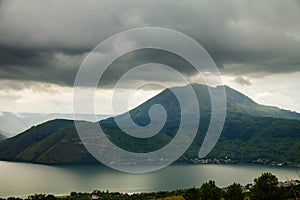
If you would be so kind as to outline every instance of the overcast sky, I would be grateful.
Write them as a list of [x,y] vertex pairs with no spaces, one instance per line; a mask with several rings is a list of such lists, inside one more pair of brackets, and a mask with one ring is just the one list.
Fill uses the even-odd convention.
[[[21,112],[57,112],[68,113],[72,112],[72,106],[73,86],[76,73],[87,54],[99,43],[114,34],[133,28],[151,26],[169,28],[179,31],[191,37],[200,43],[208,52],[218,66],[225,84],[244,93],[259,103],[276,106],[300,112],[300,78],[300,1],[294,0],[256,0],[243,1],[239,0],[216,1],[212,0],[150,0],[101,0],[97,1],[87,0],[83,1],[65,0],[28,0],[24,1],[2,0],[0,4],[0,111]],[[111,90],[108,77],[106,88],[100,90],[97,99],[97,112],[102,114],[111,112],[110,101]],[[136,105],[161,91],[154,87],[138,91],[130,101],[131,106]],[[144,52],[140,57],[149,61],[159,56],[152,52]],[[138,56],[129,56],[118,63],[132,63]],[[171,77],[164,76],[164,81],[176,86],[176,81]],[[142,81],[150,77],[141,75],[137,77],[132,81]],[[120,72],[112,69],[108,76],[112,78]],[[191,71],[185,70],[186,75],[193,75]],[[151,77],[159,78],[161,73],[155,74]],[[163,59],[172,60],[166,54]]]

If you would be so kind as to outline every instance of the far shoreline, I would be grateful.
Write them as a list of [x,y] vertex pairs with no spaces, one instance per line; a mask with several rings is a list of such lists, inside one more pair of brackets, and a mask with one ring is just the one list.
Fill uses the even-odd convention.
[[[264,163],[244,162],[237,162],[223,163],[225,162],[219,163],[212,162],[206,163],[196,163],[189,161],[176,161],[169,165],[241,165],[266,166],[271,167],[269,166],[276,167],[286,167],[299,168],[300,170],[300,164],[280,164]],[[96,165],[101,166],[109,168],[110,167],[104,164],[103,165],[100,161],[86,162],[36,162],[20,160],[10,160],[2,159],[0,162],[21,163],[28,164],[32,164],[48,166],[98,166]],[[156,165],[161,163],[142,163],[139,165]],[[127,166],[131,165],[131,164],[125,163],[117,164],[119,165],[127,165]],[[132,164],[132,165],[136,165],[134,164]]]

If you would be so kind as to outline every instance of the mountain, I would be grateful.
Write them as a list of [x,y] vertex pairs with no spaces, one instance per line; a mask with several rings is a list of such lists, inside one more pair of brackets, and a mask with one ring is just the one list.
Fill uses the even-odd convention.
[[221,159],[227,157],[239,162],[270,162],[274,161],[278,163],[289,163],[299,165],[300,163],[300,120],[283,119],[264,117],[254,117],[247,115],[243,116],[229,117],[226,120],[222,134],[217,144],[207,157]]
[[[227,114],[237,113],[246,114],[253,116],[264,117],[280,118],[291,119],[295,119],[300,120],[300,113],[295,112],[277,108],[278,107],[261,105],[255,102],[251,99],[245,95],[225,85],[226,98],[227,102]],[[148,100],[144,103],[129,112],[134,119],[144,119],[148,118],[148,112],[150,107],[155,104],[159,104],[164,106],[170,115],[171,119],[179,118],[180,116],[179,104],[174,94],[168,88],[154,97]],[[196,94],[199,103],[200,113],[209,113],[211,108],[210,96],[206,85],[192,84],[192,86]],[[175,88],[175,90],[179,90],[179,93],[185,91],[187,86]],[[214,88],[211,87],[212,91],[216,91],[222,89],[218,86]],[[187,108],[189,112],[193,114],[194,108]],[[191,101],[187,95],[185,101]]]
[[[0,129],[4,132],[3,136],[4,135],[7,137],[11,137],[19,133],[23,132],[31,127],[45,122],[50,120],[57,119],[69,119],[74,120],[74,118],[73,114],[57,113],[18,113],[4,112],[0,112]],[[92,121],[92,116],[94,115],[83,114],[81,115],[76,115],[80,117],[75,120],[79,120]],[[108,115],[97,115],[98,119],[104,119],[110,116]]]
[[[227,102],[227,116],[221,136],[218,142],[212,151],[208,154],[206,158],[214,159],[215,158],[220,159],[229,158],[238,162],[254,162],[258,160],[266,160],[286,163],[289,162],[300,165],[300,114],[295,112],[285,110],[270,106],[261,105],[257,103],[241,93],[229,87],[225,86]],[[158,135],[163,134],[159,137],[163,138],[159,145],[149,138],[148,143],[143,140],[133,139],[134,142],[130,142],[130,137],[124,134],[120,135],[118,140],[110,139],[115,143],[126,150],[144,152],[153,151],[158,149],[167,144],[175,135],[180,122],[180,113],[179,103],[172,91],[167,89],[129,112],[117,117],[120,118],[130,114],[134,122],[143,127],[151,122],[148,114],[151,106],[157,104],[163,105],[168,115],[166,124]],[[210,96],[206,86],[194,84],[192,86],[197,96],[201,114],[201,120],[199,126],[198,133],[193,143],[180,160],[189,160],[197,157],[210,121]],[[120,132],[116,125],[110,126],[110,132]],[[114,119],[110,118],[101,123],[114,124]],[[187,117],[193,118],[193,108],[187,107],[188,111],[191,115]],[[185,87],[174,88],[180,92],[185,91]],[[134,144],[138,144],[144,147],[137,150]],[[186,96],[186,101],[191,101],[189,96]],[[219,87],[210,89],[215,90],[222,89]],[[155,144],[154,148],[148,148],[152,146]]]
[[2,131],[0,131],[0,141],[6,139],[6,137]]
[[[300,120],[300,113],[295,112],[277,108],[279,107],[271,106],[261,105],[255,102],[251,99],[243,94],[225,85],[225,89],[227,97],[227,105],[228,109],[234,109],[240,112],[254,116],[265,117],[279,118],[290,119],[295,119]],[[195,86],[198,87],[200,86]]]
[[[253,162],[259,160],[266,160],[294,164],[300,164],[300,114],[272,107],[260,105],[256,103],[246,96],[226,86],[227,102],[228,109],[224,127],[220,138],[214,149],[206,157],[220,159],[229,158],[237,162]],[[0,142],[0,160],[6,160],[32,162],[49,164],[68,163],[97,163],[82,144],[76,132],[73,121],[65,120],[52,120],[31,128],[23,133]],[[132,137],[123,132],[117,125],[114,118],[109,118],[99,122],[106,135],[110,140],[123,149],[135,152],[149,152],[159,149],[169,143],[176,134],[180,123],[180,118],[181,112],[179,108],[179,103],[172,92],[168,88],[156,96],[150,99],[134,109],[124,114],[116,117],[122,121],[125,116],[130,114],[134,122],[142,126],[147,125],[150,121],[148,113],[150,107],[155,104],[160,104],[165,107],[167,114],[167,119],[166,123],[157,135],[145,139]],[[210,119],[210,100],[208,91],[205,85],[192,85],[197,95],[201,112],[201,118],[197,135],[190,147],[178,161],[189,161],[197,157],[199,149],[202,144]],[[93,135],[93,128],[96,123],[82,122],[87,129],[91,141],[99,139],[97,135]],[[194,111],[192,107],[186,107],[190,114],[189,116],[192,120]],[[185,87],[173,88],[184,93]],[[186,101],[190,101],[189,96],[186,96]],[[217,87],[210,89],[215,90],[221,89]],[[111,156],[107,153],[102,156]]]
[[81,142],[75,130],[74,123],[72,120],[52,120],[37,126],[35,126],[24,132],[18,135],[0,142],[1,160],[23,161],[41,163],[45,163],[49,164],[54,163],[79,163],[82,161],[87,162],[90,160],[95,162],[94,158],[90,156],[90,155],[81,143]]

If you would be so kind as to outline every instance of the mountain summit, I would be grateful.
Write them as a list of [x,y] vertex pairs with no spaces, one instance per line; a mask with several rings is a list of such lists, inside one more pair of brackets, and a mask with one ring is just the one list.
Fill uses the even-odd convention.
[[[278,162],[294,164],[300,164],[300,114],[277,108],[258,104],[243,94],[229,87],[225,86],[227,105],[227,115],[223,130],[220,138],[214,149],[208,154],[206,158],[217,159],[229,158],[233,161],[240,162],[254,162],[257,160],[267,160],[270,162]],[[188,118],[193,120],[193,115],[196,110],[192,107],[186,107],[187,110],[181,111],[178,101],[170,89],[165,89],[160,93],[128,112],[116,117],[96,122],[100,124],[106,135],[112,142],[121,148],[133,152],[151,152],[160,149],[171,141],[176,135],[180,122],[181,113],[189,113]],[[0,142],[0,160],[31,162],[49,164],[60,164],[97,163],[98,161],[89,154],[79,137],[74,126],[74,122],[70,120],[53,120],[31,128],[18,135]],[[147,138],[138,138],[127,134],[120,129],[116,123],[116,118],[122,121],[123,117],[130,115],[133,121],[140,126],[145,126],[150,123],[149,110],[154,104],[158,104],[164,107],[167,114],[166,122],[160,131],[154,136]],[[197,157],[210,121],[210,108],[211,104],[208,90],[205,85],[193,84],[192,86],[196,94],[201,115],[197,135],[189,148],[178,161],[191,161]],[[92,141],[95,139],[102,140],[91,130],[95,123],[82,122],[89,130],[88,135]],[[187,86],[173,88],[179,92],[184,92]],[[185,96],[185,101],[191,101],[190,96]],[[221,87],[214,87],[210,90],[217,90]],[[122,163],[122,160],[116,160],[115,163]],[[110,156],[112,155],[106,154],[102,156]],[[139,132],[135,134],[144,134]],[[105,148],[105,145],[100,148]]]
[[[226,94],[227,108],[227,114],[235,113],[234,114],[238,113],[247,114],[252,116],[265,117],[279,118],[290,119],[295,119],[300,120],[300,114],[298,113],[278,108],[273,106],[267,106],[258,104],[247,96],[227,86],[224,86]],[[152,105],[159,104],[163,106],[167,110],[170,115],[168,117],[174,120],[180,116],[180,109],[179,104],[175,96],[170,89],[166,89],[162,91],[162,92],[148,100],[139,106],[130,111],[129,112],[133,118],[147,118],[148,116],[149,109]],[[210,113],[211,109],[211,104],[209,92],[207,85],[197,84],[193,84],[191,85],[195,92],[199,102],[200,113]],[[187,86],[174,88],[175,90],[184,91]],[[210,87],[210,90],[215,91],[222,88],[218,86],[216,87]],[[193,114],[194,108],[188,108],[190,113]],[[189,96],[186,96],[186,101],[190,101]]]

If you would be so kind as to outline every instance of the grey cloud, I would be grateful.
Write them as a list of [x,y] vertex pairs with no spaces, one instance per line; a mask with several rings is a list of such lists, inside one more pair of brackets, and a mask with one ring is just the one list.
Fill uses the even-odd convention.
[[[175,2],[171,0],[163,1],[126,1],[108,0],[96,1],[92,0],[84,1],[41,1],[37,0],[23,1],[0,1],[0,79],[30,80],[68,85],[72,85],[77,71],[86,54],[96,45],[113,34],[132,28],[147,26],[156,26],[170,28],[180,31],[192,37],[204,46],[220,68],[221,72],[225,74],[233,74],[240,77],[246,74],[256,74],[283,73],[300,71],[300,29],[298,25],[300,20],[299,0],[284,2],[239,1],[235,0],[225,1],[214,1],[208,0],[196,1],[192,0]],[[157,59],[157,54],[149,53],[125,58],[107,74],[105,82],[108,86],[111,82],[110,78],[120,74],[128,69],[128,65],[134,64],[136,56],[141,60],[148,61]],[[166,56],[159,60],[176,66],[176,59]],[[193,75],[194,71],[183,67],[182,72],[188,75]],[[137,79],[147,79],[146,75]]]
[[251,81],[243,77],[236,77],[234,80],[235,82],[243,86],[248,86],[252,84]]
[[26,81],[4,80],[0,80],[0,91],[4,91],[5,93],[10,94],[10,95],[15,94],[16,91],[20,90],[29,89],[33,91],[44,92],[49,92],[53,94],[53,93],[58,91],[53,88],[54,85],[52,83],[52,85],[47,83],[31,81]]
[[1,61],[0,68],[0,78],[3,79],[26,80],[33,81],[48,82],[68,85],[72,85],[77,71],[85,55],[77,54],[66,54],[59,52],[50,51],[32,50],[20,50],[16,49],[5,51],[7,49],[1,49],[0,52]]
[[[104,80],[102,81],[110,82],[112,76],[117,81],[121,76],[133,67],[149,63],[158,63],[170,66],[183,74],[187,75],[192,75],[196,73],[191,64],[182,58],[172,53],[166,51],[149,49],[143,49],[145,50],[140,50],[132,52],[120,57],[111,64],[103,76]],[[168,80],[173,81],[164,74],[157,74],[156,77],[148,76],[147,71],[152,69],[146,69],[144,74],[138,74],[140,75],[132,78],[142,80],[148,81],[146,80],[151,81],[151,79],[164,80]]]

